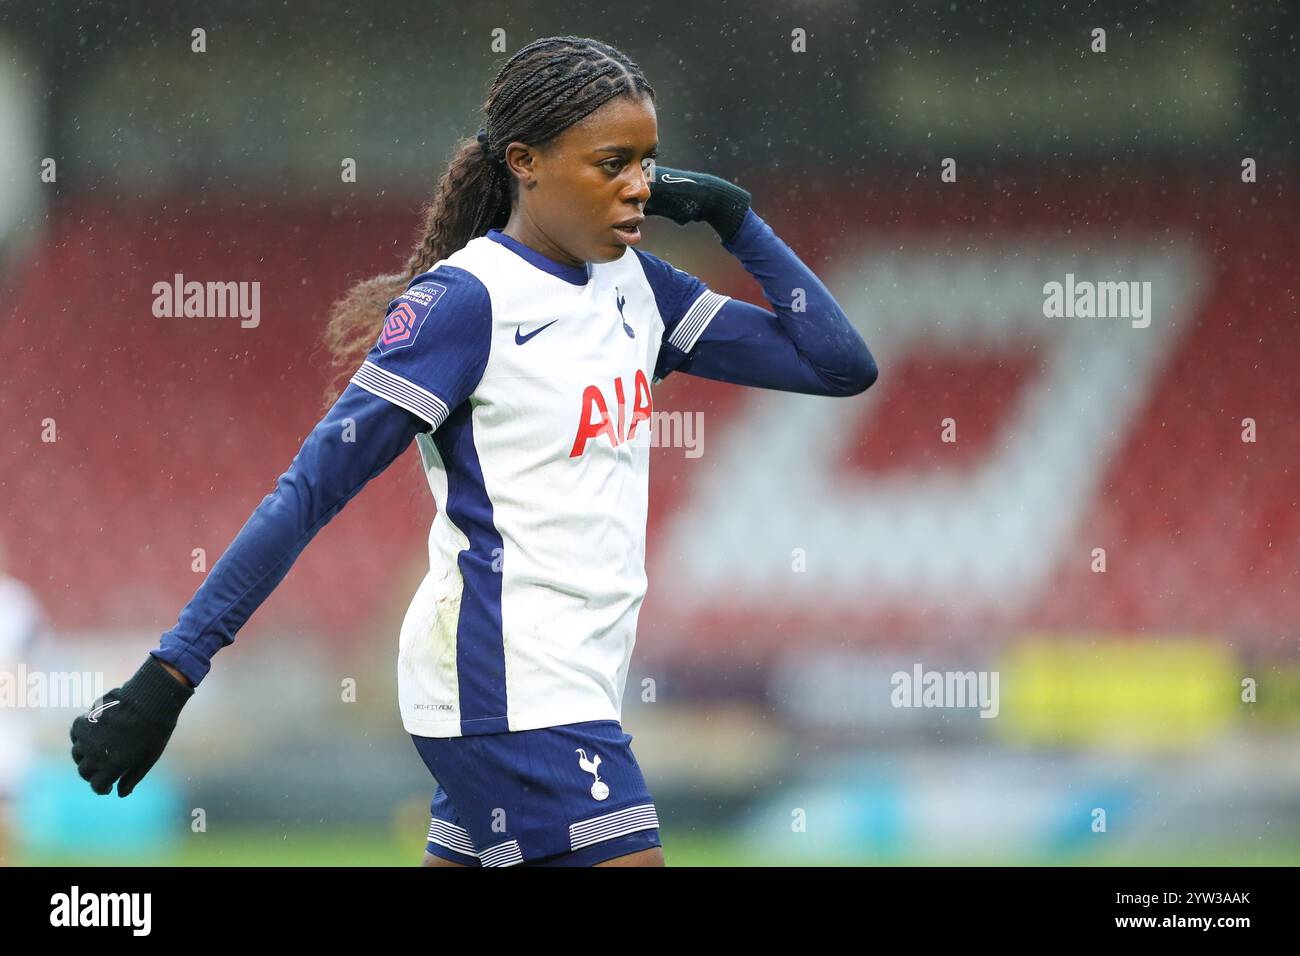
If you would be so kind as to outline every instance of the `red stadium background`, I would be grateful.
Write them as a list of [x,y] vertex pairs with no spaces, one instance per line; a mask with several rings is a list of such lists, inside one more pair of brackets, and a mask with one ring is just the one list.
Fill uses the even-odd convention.
[[[958,600],[951,588],[882,590],[870,579],[782,591],[767,603],[753,598],[766,576],[788,573],[794,541],[774,531],[771,567],[758,576],[720,541],[710,542],[718,586],[705,600],[692,585],[699,556],[665,531],[708,503],[700,490],[716,467],[709,446],[744,424],[762,393],[676,374],[655,389],[655,410],[703,411],[706,427],[703,456],[662,448],[653,455],[648,556],[651,589],[642,613],[638,655],[719,656],[742,642],[748,657],[798,644],[882,644],[923,635],[1007,635],[1038,629],[1214,635],[1277,650],[1300,615],[1300,525],[1295,468],[1300,458],[1300,335],[1295,334],[1299,203],[1280,189],[1239,183],[1230,171],[1214,190],[1192,176],[1053,185],[1006,181],[918,188],[901,173],[864,190],[790,193],[787,178],[748,183],[758,211],[840,297],[878,357],[881,381],[863,397],[822,401],[825,415],[841,417],[852,450],[817,480],[858,486],[906,476],[970,475],[997,446],[1042,367],[1042,353],[1030,339],[1019,350],[921,335],[898,349],[874,336],[871,318],[854,314],[844,277],[868,270],[871,245],[940,244],[958,271],[964,257],[989,245],[1033,247],[1045,237],[1103,249],[1114,242],[1161,244],[1170,233],[1190,237],[1200,252],[1196,303],[1133,414],[1113,422],[1115,446],[1075,525],[1060,531],[1038,578],[981,607]],[[54,205],[45,236],[19,258],[11,275],[12,320],[0,324],[0,347],[7,360],[0,484],[11,504],[3,534],[11,544],[11,572],[32,584],[58,628],[153,625],[165,631],[202,579],[191,568],[193,548],[204,548],[211,567],[323,413],[320,396],[327,377],[320,337],[329,305],[352,281],[390,268],[405,257],[416,225],[415,209],[258,203],[202,204],[179,197],[153,203],[79,200]],[[244,631],[245,638],[291,628],[342,643],[392,639],[420,575],[433,503],[411,450],[328,524]],[[154,318],[151,288],[178,273],[195,280],[261,281],[260,326],[242,329],[238,319]],[[702,277],[716,290],[763,304],[760,289],[720,250],[693,262],[668,224],[649,229],[645,248]],[[789,475],[824,467],[815,457],[792,457],[750,432],[750,467]],[[733,503],[745,522],[762,527],[771,501],[742,496]],[[951,414],[960,419],[959,442],[939,442],[940,421]],[[884,549],[890,542],[846,539],[844,549]],[[1107,548],[1107,574],[1091,570],[1094,547]],[[1258,442],[1242,442],[1244,418],[1256,420]],[[945,549],[945,529],[925,531],[936,553]],[[873,403],[865,424],[852,411]],[[41,440],[50,419],[58,440]]]

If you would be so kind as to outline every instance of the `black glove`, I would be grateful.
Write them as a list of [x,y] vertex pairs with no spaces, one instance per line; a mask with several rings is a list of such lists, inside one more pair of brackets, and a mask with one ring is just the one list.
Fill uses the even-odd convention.
[[193,688],[179,681],[151,654],[132,678],[121,687],[108,691],[89,713],[76,718],[71,726],[72,756],[81,777],[89,781],[93,790],[100,795],[107,795],[118,778],[118,797],[126,797],[159,759],[176,725],[180,711],[194,692]]
[[753,198],[749,192],[725,180],[708,174],[670,168],[655,164],[654,178],[650,183],[650,196],[644,207],[644,214],[663,216],[683,225],[695,221],[705,221],[715,229],[724,243],[729,242],[742,225]]

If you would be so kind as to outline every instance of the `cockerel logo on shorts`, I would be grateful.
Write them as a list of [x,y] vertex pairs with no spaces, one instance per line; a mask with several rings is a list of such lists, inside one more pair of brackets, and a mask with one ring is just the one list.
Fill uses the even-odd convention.
[[594,781],[591,787],[591,796],[598,801],[603,801],[609,796],[610,790],[607,784],[600,780],[598,773],[598,767],[601,762],[601,757],[597,754],[593,754],[594,760],[588,760],[583,748],[577,748],[575,752],[579,755],[579,765],[582,770],[593,775]]

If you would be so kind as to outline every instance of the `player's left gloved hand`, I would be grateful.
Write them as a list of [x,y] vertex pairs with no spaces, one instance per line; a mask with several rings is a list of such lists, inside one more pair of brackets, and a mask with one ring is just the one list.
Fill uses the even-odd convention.
[[71,726],[72,756],[80,774],[100,796],[108,794],[117,780],[119,797],[126,797],[159,759],[176,725],[181,709],[194,693],[194,689],[173,677],[151,654],[134,676],[122,686],[108,691],[89,713],[76,718]]
[[724,243],[729,242],[740,228],[750,207],[752,198],[749,192],[725,180],[708,174],[671,168],[656,164],[654,180],[649,183],[651,194],[644,207],[644,214],[663,216],[683,225],[695,221],[704,221],[713,227]]

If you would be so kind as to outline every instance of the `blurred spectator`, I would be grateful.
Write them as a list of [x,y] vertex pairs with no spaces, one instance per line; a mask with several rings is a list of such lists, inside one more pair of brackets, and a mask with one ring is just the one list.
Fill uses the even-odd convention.
[[34,737],[35,727],[29,711],[23,706],[26,683],[22,670],[30,660],[37,641],[46,631],[45,617],[35,595],[24,583],[8,575],[4,542],[0,539],[0,680],[10,685],[12,693],[0,694],[0,707],[9,711],[0,718],[0,865],[9,864],[11,855],[11,813],[28,767],[35,753]]

